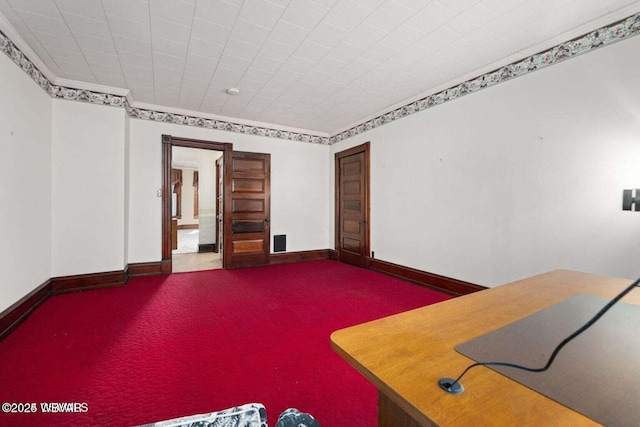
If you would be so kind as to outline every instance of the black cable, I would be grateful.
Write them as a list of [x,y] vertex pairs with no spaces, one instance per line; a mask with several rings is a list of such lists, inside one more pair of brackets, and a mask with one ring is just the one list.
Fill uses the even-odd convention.
[[571,341],[589,328],[595,323],[612,307],[621,299],[637,286],[640,284],[640,277],[611,300],[586,323],[566,338],[555,348],[547,362],[542,368],[534,368],[526,367],[521,365],[504,362],[477,362],[469,366],[450,384],[446,384],[446,388],[449,392],[457,385],[462,377],[472,368],[479,366],[501,366],[510,367],[527,371],[539,373],[548,370],[562,348]]

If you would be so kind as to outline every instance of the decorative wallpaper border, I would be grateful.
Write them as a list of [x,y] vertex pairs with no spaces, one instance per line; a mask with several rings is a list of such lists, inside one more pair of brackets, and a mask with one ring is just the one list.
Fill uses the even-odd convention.
[[82,89],[77,89],[56,85],[49,81],[44,75],[14,44],[4,33],[0,30],[0,49],[8,56],[44,90],[52,97],[64,99],[125,108],[128,115],[134,118],[221,130],[245,134],[269,137],[294,141],[328,145],[329,137],[290,131],[274,128],[254,126],[214,119],[132,107],[125,96],[116,95]]
[[214,119],[132,107],[124,96],[54,85],[44,75],[14,44],[4,33],[0,30],[0,49],[8,56],[44,90],[52,97],[125,108],[128,115],[134,118],[228,131],[238,133],[326,145],[331,145],[407,116],[495,85],[587,52],[626,38],[640,34],[640,12],[627,18],[555,46],[546,50],[461,83],[437,93],[425,97],[383,114],[330,137],[326,137],[271,128],[255,126]]
[[44,90],[53,98],[61,98],[71,100],[83,101],[97,104],[123,107],[126,102],[126,97],[104,93],[58,86],[50,82],[45,76],[13,43],[1,30],[0,32],[0,49],[8,56]]
[[221,130],[245,134],[270,137],[295,141],[306,142],[327,145],[329,144],[329,137],[323,137],[315,135],[282,130],[273,128],[269,128],[236,123],[213,119],[171,113],[132,107],[127,102],[125,106],[129,115],[134,118],[158,121]]
[[334,144],[367,131],[415,113],[480,90],[565,60],[579,54],[587,52],[640,33],[640,12],[608,26],[596,30],[549,49],[461,83],[437,93],[423,98],[395,109],[330,137],[330,145]]

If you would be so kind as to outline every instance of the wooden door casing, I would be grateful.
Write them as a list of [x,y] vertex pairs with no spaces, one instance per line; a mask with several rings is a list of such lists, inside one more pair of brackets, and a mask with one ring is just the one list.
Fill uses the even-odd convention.
[[230,242],[227,255],[230,261],[229,268],[268,264],[270,255],[270,154],[241,152],[234,151],[231,156],[230,175],[230,203],[225,208],[225,217],[229,222]]
[[[212,141],[208,141],[176,137],[164,134],[161,139],[162,145],[162,221],[162,242],[161,251],[162,255],[161,266],[161,270],[162,274],[171,274],[172,270],[171,222],[172,217],[171,212],[171,180],[172,146],[222,151],[224,162],[229,162],[231,158],[232,148],[232,144]],[[229,191],[225,189],[223,196],[225,204],[229,202],[227,200]],[[223,268],[226,268],[228,261],[223,257]]]
[[224,191],[224,182],[223,159],[222,157],[216,160],[216,198],[215,205],[216,203],[215,224],[215,236],[216,242],[214,252],[220,253],[224,253],[223,219],[224,205],[223,201]]
[[222,197],[218,202],[218,208],[222,203],[222,225],[219,231],[218,247],[222,252],[223,269],[268,264],[270,257],[270,154],[234,152],[232,144],[175,137],[168,135],[162,135],[162,249],[161,274],[172,274],[171,223],[171,179],[172,147],[177,146],[222,151],[222,169],[219,177]]
[[370,253],[369,232],[369,154],[370,142],[361,145],[342,152],[336,153],[335,158],[336,179],[335,183],[336,201],[336,220],[335,241],[337,257],[340,261],[362,267],[366,266],[366,260]]

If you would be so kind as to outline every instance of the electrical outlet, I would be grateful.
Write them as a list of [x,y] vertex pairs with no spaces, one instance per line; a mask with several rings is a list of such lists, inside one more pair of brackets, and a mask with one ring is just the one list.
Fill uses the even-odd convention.
[[158,197],[162,197],[162,191],[161,189],[157,189],[156,192],[156,196]]

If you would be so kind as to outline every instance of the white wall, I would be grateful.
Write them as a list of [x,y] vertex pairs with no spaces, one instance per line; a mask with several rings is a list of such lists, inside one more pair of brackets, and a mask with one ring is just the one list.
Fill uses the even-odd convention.
[[197,149],[190,149],[195,151],[198,157],[199,171],[199,244],[205,245],[216,243],[216,207],[218,186],[216,180],[216,160],[222,156],[222,152]]
[[271,153],[271,234],[287,234],[287,251],[297,251],[329,248],[333,246],[329,231],[331,218],[327,212],[332,193],[329,183],[330,166],[329,157],[329,147],[316,144],[302,143],[249,135],[134,119],[131,123],[131,171],[130,196],[129,263],[160,261],[161,257],[161,198],[155,196],[162,183],[161,134],[168,134],[178,137],[233,143],[235,151]]
[[488,286],[493,286],[553,269],[566,268],[633,279],[640,274],[640,243],[640,214],[621,210],[622,189],[640,188],[640,58],[640,38],[636,37],[424,111],[365,133],[333,146],[332,154],[371,140],[371,248],[380,259]]
[[52,153],[52,266],[51,277],[123,270],[125,266],[125,109],[63,100],[53,100]]
[[123,240],[124,244],[123,265],[128,264],[128,243],[129,239],[128,235],[129,231],[129,207],[130,185],[130,122],[131,120],[129,116],[125,114],[124,121],[125,130],[124,149],[124,182],[125,186],[124,191],[124,219]]
[[216,243],[216,207],[218,186],[216,180],[216,161],[223,153],[215,151],[202,150],[198,150],[199,158],[199,244],[204,245]]
[[50,278],[51,262],[51,188],[50,184],[51,164],[51,97],[4,54],[0,52],[0,92],[2,99],[0,106],[0,221],[2,228],[2,243],[0,247],[0,270],[2,274],[2,283],[0,287],[0,313]]
[[405,118],[330,147],[128,118],[124,109],[52,99],[4,55],[0,55],[0,91],[4,101],[0,106],[0,158],[5,159],[0,172],[0,199],[0,222],[4,227],[0,263],[5,279],[0,289],[0,312],[52,277],[119,270],[129,263],[161,260],[161,198],[155,194],[161,186],[161,134],[233,143],[235,150],[271,153],[272,193],[271,233],[286,234],[289,252],[333,247],[333,153],[370,140],[372,144],[372,247],[378,258],[455,278],[492,286],[556,268],[567,268],[629,278],[639,275],[640,246],[634,238],[640,234],[640,214],[620,211],[622,189],[640,188],[640,176],[637,161],[640,157],[640,56],[640,36]]
[[178,225],[194,224],[198,224],[198,219],[194,218],[194,199],[195,187],[193,187],[193,176],[196,169],[183,167],[173,167],[173,169],[178,169],[182,170],[182,183],[181,206],[181,217],[178,221]]

